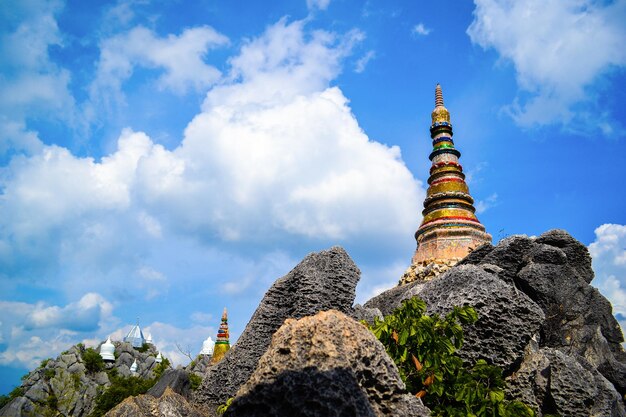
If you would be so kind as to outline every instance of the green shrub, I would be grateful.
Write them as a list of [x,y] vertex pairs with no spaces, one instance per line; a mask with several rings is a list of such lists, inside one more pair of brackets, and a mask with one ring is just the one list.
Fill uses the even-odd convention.
[[52,394],[49,394],[46,400],[46,406],[51,410],[57,410],[58,404],[58,400],[55,394],[51,393]]
[[43,368],[51,361],[51,358],[47,358],[47,359],[42,360],[40,364],[40,367]]
[[16,387],[8,394],[10,395],[0,395],[0,409],[2,408],[11,401],[16,398],[24,395],[24,389],[20,387]]
[[422,400],[432,410],[432,416],[451,416],[531,417],[536,415],[527,405],[517,401],[506,401],[504,393],[505,383],[500,368],[488,364],[482,360],[477,361],[475,365],[468,369],[463,364],[462,360],[454,353],[463,345],[463,331],[461,325],[474,323],[477,319],[477,312],[471,306],[457,307],[443,318],[425,315],[426,304],[417,297],[403,301],[401,306],[381,321],[377,319],[370,328],[376,337],[382,342],[390,356],[396,364],[408,390]]
[[234,399],[234,397],[230,397],[226,402],[225,404],[222,404],[217,407],[217,411],[216,409],[218,415],[222,415],[225,413],[232,403]]
[[190,372],[189,375],[189,379],[191,384],[191,388],[192,390],[196,390],[201,384],[202,380],[202,378],[196,374],[192,372]]
[[55,375],[55,369],[49,368],[47,369],[45,369],[43,373],[43,376],[45,380],[49,380],[53,378]]
[[89,373],[96,373],[101,371],[105,369],[105,365],[103,360],[99,353],[95,349],[91,348],[86,348],[88,349],[81,350],[81,356],[83,360],[84,364],[86,368]]
[[7,395],[0,395],[0,409],[1,409],[7,404],[11,401],[11,398]]
[[153,372],[155,379],[156,380],[160,379],[164,371],[170,368],[170,362],[167,358],[163,358],[162,362],[157,364],[154,368]]
[[150,344],[146,343],[143,343],[141,347],[135,347],[135,351],[136,350],[140,352],[143,353],[147,352],[150,348]]
[[72,373],[71,376],[75,390],[79,390],[81,386],[80,374],[76,373]]
[[95,406],[89,417],[101,417],[108,411],[120,403],[126,398],[130,396],[134,396],[146,393],[152,387],[156,381],[155,379],[144,379],[135,376],[131,376],[126,378],[118,376],[111,377],[111,384],[108,389],[100,394],[95,401]]

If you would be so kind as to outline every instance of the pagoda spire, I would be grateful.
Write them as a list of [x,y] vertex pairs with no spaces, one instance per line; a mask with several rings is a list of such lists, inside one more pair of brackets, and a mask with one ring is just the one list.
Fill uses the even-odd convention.
[[214,364],[218,362],[223,358],[226,353],[230,348],[229,338],[228,321],[227,310],[228,309],[224,308],[220,326],[217,333],[217,339],[213,350],[213,354],[210,361],[210,364]]
[[490,243],[492,239],[475,215],[474,201],[469,193],[462,167],[459,163],[460,152],[456,149],[452,138],[453,134],[449,111],[444,105],[442,87],[438,83],[435,89],[435,107],[431,115],[432,122],[430,131],[433,147],[429,157],[432,162],[428,182],[429,186],[424,203],[423,220],[415,234],[417,247],[412,260],[412,264],[425,266],[432,263],[449,265],[459,261],[474,249],[485,243]]

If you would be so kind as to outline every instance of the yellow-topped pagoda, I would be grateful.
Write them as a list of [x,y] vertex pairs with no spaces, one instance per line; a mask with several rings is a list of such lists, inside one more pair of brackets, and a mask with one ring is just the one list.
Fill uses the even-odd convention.
[[465,180],[462,167],[459,163],[460,152],[454,147],[452,126],[450,122],[450,114],[444,104],[441,86],[437,84],[435,92],[435,107],[431,115],[432,123],[430,130],[433,148],[429,158],[432,162],[428,182],[429,186],[424,204],[423,220],[415,235],[417,246],[412,262],[412,268],[425,267],[430,264],[437,264],[450,266],[457,262],[474,249],[485,243],[490,243],[492,239],[475,215],[474,203]]
[[218,362],[223,358],[226,353],[230,348],[229,336],[228,321],[227,310],[225,307],[223,312],[220,326],[217,333],[217,339],[213,351],[212,357],[209,364],[214,364]]

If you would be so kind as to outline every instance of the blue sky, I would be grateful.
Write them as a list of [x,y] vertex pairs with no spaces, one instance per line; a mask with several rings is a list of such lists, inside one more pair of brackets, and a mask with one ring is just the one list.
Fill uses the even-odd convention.
[[339,244],[347,249],[362,270],[357,302],[395,284],[412,257],[429,167],[429,126],[436,82],[441,83],[455,130],[455,139],[480,218],[496,241],[511,234],[537,235],[552,228],[564,228],[590,248],[597,277],[593,283],[612,301],[616,315],[626,325],[626,204],[622,169],[626,164],[626,1],[377,1],[319,0],[257,2],[139,0],[110,2],[11,0],[0,3],[0,382],[0,392],[9,392],[26,370],[80,341],[93,346],[110,334],[117,339],[138,319],[167,357],[185,363],[175,344],[197,354],[205,337],[215,335],[223,306],[229,308],[231,333],[237,337],[272,281],[288,272],[305,254]]

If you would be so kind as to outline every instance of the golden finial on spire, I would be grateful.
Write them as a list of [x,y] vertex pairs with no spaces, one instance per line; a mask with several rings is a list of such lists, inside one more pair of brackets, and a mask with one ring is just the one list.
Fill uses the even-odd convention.
[[435,97],[435,105],[436,107],[440,106],[444,106],[443,96],[441,87],[439,83],[438,82],[436,86]]
[[450,115],[448,111],[444,105],[443,96],[441,87],[439,83],[437,83],[435,93],[435,108],[431,114],[432,124],[444,122],[450,123]]

